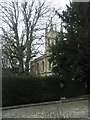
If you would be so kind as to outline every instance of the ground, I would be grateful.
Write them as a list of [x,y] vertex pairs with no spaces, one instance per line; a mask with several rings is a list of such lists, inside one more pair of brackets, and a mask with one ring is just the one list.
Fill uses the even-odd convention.
[[5,118],[83,118],[83,120],[86,120],[88,117],[88,99],[75,99],[71,100],[63,100],[51,102],[45,103],[46,104],[41,104],[29,105],[18,108],[12,108],[14,109],[9,108],[3,109],[2,113],[2,117]]

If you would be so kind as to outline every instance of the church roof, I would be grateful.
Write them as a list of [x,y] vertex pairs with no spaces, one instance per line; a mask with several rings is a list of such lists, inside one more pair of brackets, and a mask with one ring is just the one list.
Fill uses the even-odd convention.
[[45,58],[46,56],[46,54],[43,55],[33,60],[32,62],[36,62]]

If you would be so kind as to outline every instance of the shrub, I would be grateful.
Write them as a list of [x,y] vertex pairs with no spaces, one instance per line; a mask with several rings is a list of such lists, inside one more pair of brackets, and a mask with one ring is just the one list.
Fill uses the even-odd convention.
[[[2,81],[2,100],[3,106],[19,105],[20,104],[34,103],[48,101],[59,100],[60,98],[60,78],[57,76],[41,77],[25,76],[19,76],[16,75],[12,76],[6,76],[8,77],[3,76]],[[64,96],[68,97],[77,96],[83,93],[85,93],[85,89],[81,89],[83,88],[80,82],[71,82],[69,81],[64,83],[65,85],[64,92]],[[73,92],[74,94],[71,93]]]
[[12,105],[21,104],[30,103],[39,102],[53,100],[58,99],[57,90],[57,88],[59,88],[56,80],[52,77],[32,77],[22,76],[24,77],[18,76],[10,76],[6,77],[3,77],[2,84],[2,92],[3,106]]

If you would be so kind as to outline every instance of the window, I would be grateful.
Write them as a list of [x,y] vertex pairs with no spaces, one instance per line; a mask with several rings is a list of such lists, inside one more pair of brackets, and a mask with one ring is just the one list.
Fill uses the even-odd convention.
[[39,63],[37,63],[37,73],[39,73]]
[[51,63],[49,61],[49,72],[51,69]]
[[42,72],[44,72],[44,61],[42,61]]

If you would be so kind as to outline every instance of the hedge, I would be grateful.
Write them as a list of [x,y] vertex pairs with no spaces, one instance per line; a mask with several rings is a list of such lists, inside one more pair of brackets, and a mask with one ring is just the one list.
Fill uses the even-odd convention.
[[[8,106],[24,104],[31,103],[35,103],[49,101],[59,100],[61,96],[60,93],[60,78],[58,76],[42,77],[34,77],[28,76],[30,77],[24,76],[6,76],[8,77],[3,76],[2,79],[2,100],[3,106]],[[63,93],[65,97],[71,97],[78,96],[85,93],[86,90],[84,84],[83,84],[79,81],[78,83],[77,81],[71,82],[73,81],[64,83],[64,93]]]

